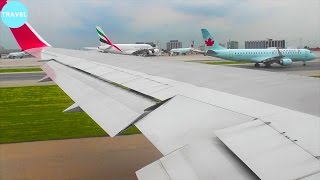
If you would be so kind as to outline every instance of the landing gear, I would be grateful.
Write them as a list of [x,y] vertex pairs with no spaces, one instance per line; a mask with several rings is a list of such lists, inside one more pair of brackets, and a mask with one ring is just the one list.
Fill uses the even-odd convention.
[[269,63],[267,63],[265,64],[266,68],[270,68],[271,66],[271,64]]
[[259,63],[255,63],[255,67],[259,68],[260,66],[260,64]]
[[141,56],[146,57],[149,55],[149,51],[145,50],[143,52],[142,50]]
[[303,66],[306,66],[306,64],[304,60],[303,62]]

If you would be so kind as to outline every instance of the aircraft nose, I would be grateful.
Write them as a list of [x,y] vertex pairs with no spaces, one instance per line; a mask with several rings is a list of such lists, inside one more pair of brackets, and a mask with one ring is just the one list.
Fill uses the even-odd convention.
[[315,53],[311,53],[312,58],[314,59],[318,58],[317,57]]

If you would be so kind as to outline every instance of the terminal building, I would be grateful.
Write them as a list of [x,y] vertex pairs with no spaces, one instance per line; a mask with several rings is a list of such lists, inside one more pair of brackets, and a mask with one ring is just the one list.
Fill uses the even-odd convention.
[[230,41],[226,43],[219,43],[219,45],[225,48],[230,49],[238,49],[239,47],[238,43],[239,44],[237,41]]
[[231,42],[227,42],[227,48],[230,49],[238,49],[239,48],[238,45],[239,43],[236,41],[229,41]]
[[167,42],[167,51],[170,51],[171,49],[182,48],[182,43],[177,40],[169,40],[171,41]]
[[266,49],[272,47],[281,48],[285,48],[285,40],[278,40],[269,39],[265,40],[251,41],[245,41],[245,49]]

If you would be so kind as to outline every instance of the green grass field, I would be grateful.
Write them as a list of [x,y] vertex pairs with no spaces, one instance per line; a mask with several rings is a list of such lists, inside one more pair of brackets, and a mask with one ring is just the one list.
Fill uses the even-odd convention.
[[251,63],[247,61],[210,61],[208,62],[203,62],[204,64],[217,65],[227,65],[238,64],[242,64]]
[[[61,112],[74,102],[57,86],[32,86],[30,87],[20,87],[0,88],[0,143],[9,143],[46,140],[76,138],[89,137],[108,136],[85,112],[67,113]],[[136,127],[132,127],[121,134],[126,135],[139,133],[139,131]]]
[[21,72],[38,72],[43,70],[40,68],[2,68],[4,69],[0,68],[0,73],[6,73]]

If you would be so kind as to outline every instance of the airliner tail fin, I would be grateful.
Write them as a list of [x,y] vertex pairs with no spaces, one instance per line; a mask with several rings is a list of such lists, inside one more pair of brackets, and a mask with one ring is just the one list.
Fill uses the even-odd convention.
[[[20,27],[16,28],[10,28],[11,31],[15,39],[19,45],[22,51],[28,51],[26,52],[35,51],[33,52],[38,51],[35,49],[40,49],[46,47],[50,47],[51,45],[44,40],[28,23],[26,23]],[[6,5],[7,1],[5,0],[0,0],[0,12],[5,5]]]
[[202,34],[205,44],[205,48],[206,52],[208,50],[218,50],[225,49],[224,47],[220,46],[217,40],[215,40],[215,38],[211,35],[207,29],[201,29]]
[[111,41],[106,35],[103,31],[101,27],[97,26],[96,25],[96,30],[98,34],[100,43],[102,46],[106,45],[110,45],[110,46],[114,44],[111,42]]
[[31,49],[39,48],[50,47],[51,45],[46,42],[28,23],[27,23],[22,26],[18,28],[10,28],[11,31],[15,38],[21,49],[21,50],[25,51]]

